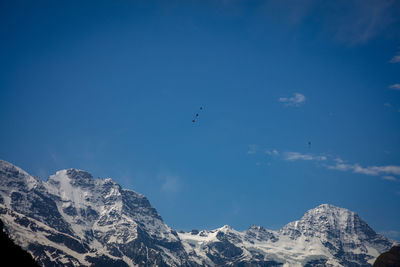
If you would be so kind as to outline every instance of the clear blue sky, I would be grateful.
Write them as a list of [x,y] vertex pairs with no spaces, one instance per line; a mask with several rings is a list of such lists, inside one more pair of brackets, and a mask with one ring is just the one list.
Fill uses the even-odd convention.
[[[76,168],[87,170],[97,177],[111,177],[124,186],[146,195],[168,224],[177,229],[209,229],[228,224],[240,231],[254,224],[276,229],[300,217],[305,211],[323,203],[329,203],[356,211],[376,230],[400,240],[400,3],[396,1],[369,0],[365,1],[288,1],[286,6],[279,1],[0,1],[0,158],[18,165],[30,173],[45,179],[59,169]],[[191,121],[201,105],[204,109],[195,123]]]

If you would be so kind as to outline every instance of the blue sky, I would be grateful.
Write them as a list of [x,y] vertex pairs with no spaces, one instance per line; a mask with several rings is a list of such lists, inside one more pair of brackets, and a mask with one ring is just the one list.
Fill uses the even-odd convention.
[[[241,231],[254,224],[274,229],[299,218],[305,211],[325,202],[355,211],[375,229],[400,240],[400,73],[400,5],[398,1],[294,1],[219,1],[122,1],[0,1],[0,158],[15,164],[32,174],[45,179],[59,169],[76,168],[87,170],[97,177],[111,177],[124,186],[146,195],[169,225],[183,230],[213,228],[228,224]],[[205,107],[196,122],[191,121],[201,106]]]

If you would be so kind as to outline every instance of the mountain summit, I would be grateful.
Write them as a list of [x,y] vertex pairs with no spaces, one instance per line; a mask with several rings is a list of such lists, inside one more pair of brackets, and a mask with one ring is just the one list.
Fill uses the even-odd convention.
[[188,257],[175,231],[166,225],[161,217],[144,196],[133,191],[121,188],[113,179],[95,179],[87,172],[74,169],[62,170],[53,175],[45,182],[31,176],[25,172],[9,163],[1,161],[0,166],[0,213],[7,230],[16,243],[30,252],[40,264],[47,266],[58,265],[76,266],[97,264],[129,266],[140,264],[144,262],[148,265],[168,265],[172,266],[185,265]]
[[377,233],[354,212],[327,204],[324,204],[306,212],[300,220],[288,224],[278,231],[269,230],[259,226],[253,226],[244,232],[237,231],[226,225],[218,229],[186,232],[178,233],[163,222],[162,218],[152,206],[145,196],[122,187],[112,179],[96,179],[88,172],[75,169],[60,170],[45,182],[30,175],[21,169],[5,161],[0,161],[0,218],[4,223],[6,231],[15,243],[28,251],[42,266],[195,266],[371,266],[377,256],[397,243]]

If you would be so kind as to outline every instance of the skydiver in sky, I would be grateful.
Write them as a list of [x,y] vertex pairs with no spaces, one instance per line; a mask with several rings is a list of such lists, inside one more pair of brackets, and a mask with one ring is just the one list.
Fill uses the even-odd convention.
[[[196,113],[195,116],[197,119],[199,117],[199,113]],[[196,120],[194,119],[192,119],[192,123],[195,123]],[[203,108],[201,105],[200,110],[203,110]]]

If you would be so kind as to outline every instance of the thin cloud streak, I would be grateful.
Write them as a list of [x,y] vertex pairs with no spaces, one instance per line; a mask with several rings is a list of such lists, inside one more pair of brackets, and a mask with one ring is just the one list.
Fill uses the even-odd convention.
[[396,239],[400,237],[400,232],[398,231],[393,230],[390,230],[386,231],[380,231],[380,234],[384,235],[390,238]]
[[397,181],[397,179],[393,176],[383,176],[382,178],[383,180],[392,181]]
[[265,153],[269,155],[278,156],[279,154],[279,152],[275,149],[271,149],[273,150],[266,150]]
[[306,100],[306,98],[303,94],[299,93],[295,93],[292,97],[286,98],[288,97],[283,97],[279,98],[279,102],[281,102],[285,103],[286,106],[293,106],[298,107],[303,104]]
[[400,84],[397,83],[397,84],[390,85],[389,88],[393,90],[400,90]]
[[258,146],[254,144],[250,144],[248,149],[247,154],[256,154],[258,149]]
[[167,172],[160,172],[158,175],[158,179],[160,182],[160,190],[165,193],[168,194],[174,194],[180,192],[182,187],[180,176]]
[[284,159],[288,161],[304,160],[309,161],[323,161],[327,160],[327,157],[325,156],[317,156],[309,154],[304,154],[297,152],[286,152],[284,155]]
[[[330,37],[339,42],[350,45],[360,45],[379,37],[391,35],[400,33],[397,26],[399,22],[398,14],[400,7],[397,0],[361,0],[333,1],[311,0],[304,1],[292,0],[286,1],[265,1],[263,10],[268,11],[268,17],[274,18],[284,24],[294,28],[299,28],[305,24],[310,19],[318,20],[320,27],[315,30],[323,33],[327,33]],[[400,54],[399,59],[395,62],[400,62]]]
[[350,171],[354,173],[363,174],[372,176],[391,175],[400,175],[400,166],[391,165],[383,166],[370,166],[364,167],[356,163],[355,164],[351,164],[339,162],[335,164],[337,165],[331,165],[327,166],[328,169],[342,171]]
[[393,63],[399,63],[400,61],[400,55],[397,55],[395,56],[388,62]]
[[[357,163],[348,163],[338,157],[333,159],[330,157],[323,155],[317,155],[307,154],[296,152],[284,152],[283,155],[283,159],[287,161],[296,161],[300,160],[305,161],[320,161],[328,162],[322,165],[323,166],[330,170],[335,170],[345,172],[350,172],[358,174],[362,174],[372,176],[382,176],[382,179],[390,181],[395,181],[399,180],[394,176],[400,176],[400,166],[395,165],[373,166],[367,166],[365,167]],[[334,163],[329,164],[333,161]]]
[[169,193],[175,193],[179,191],[181,186],[180,185],[179,180],[177,176],[169,176],[165,177],[165,180],[161,187],[162,191]]

